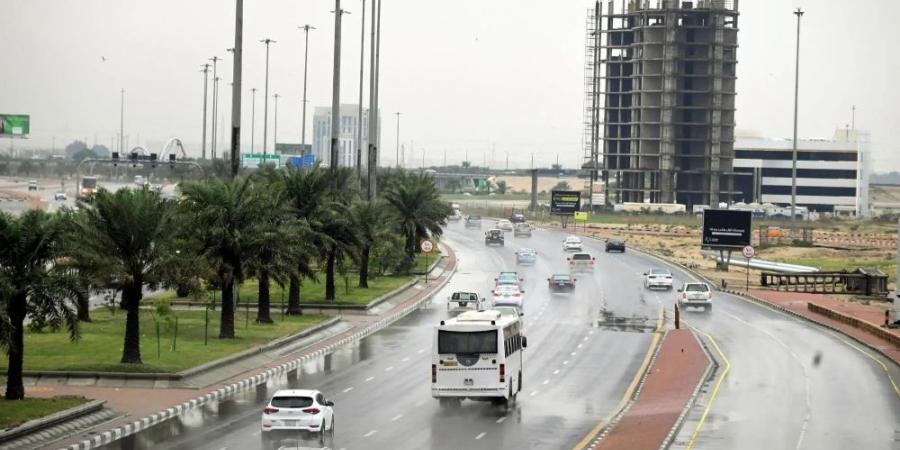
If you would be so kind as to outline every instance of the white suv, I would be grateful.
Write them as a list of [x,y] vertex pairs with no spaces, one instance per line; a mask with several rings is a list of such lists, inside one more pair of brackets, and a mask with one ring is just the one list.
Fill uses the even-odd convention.
[[322,393],[316,390],[280,390],[275,393],[263,411],[261,422],[261,432],[262,448],[267,449],[280,448],[280,441],[285,438],[297,439],[301,437],[317,436],[321,444],[325,442],[326,433],[330,433],[333,439],[334,423],[333,402],[325,399]]
[[581,252],[583,249],[582,244],[582,240],[577,236],[568,236],[563,242],[563,247],[564,251],[574,251]]
[[693,307],[699,307],[704,309],[704,311],[709,311],[712,309],[711,296],[711,289],[706,283],[700,282],[686,282],[678,291],[679,294],[678,301],[680,308]]

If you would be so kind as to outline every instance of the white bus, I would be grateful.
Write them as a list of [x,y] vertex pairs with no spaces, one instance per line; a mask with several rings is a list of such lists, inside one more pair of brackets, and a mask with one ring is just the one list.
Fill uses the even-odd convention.
[[454,318],[441,322],[434,331],[431,373],[432,397],[439,399],[441,406],[458,406],[463,399],[490,401],[496,404],[506,404],[522,390],[523,350],[528,346],[518,315],[504,315],[495,310],[465,312]]

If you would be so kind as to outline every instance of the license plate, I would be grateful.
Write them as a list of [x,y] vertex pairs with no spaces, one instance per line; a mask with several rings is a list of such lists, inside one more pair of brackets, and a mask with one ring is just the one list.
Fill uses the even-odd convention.
[[457,366],[457,361],[449,360],[448,361],[444,361],[443,364],[445,366]]
[[293,426],[291,427],[299,426],[299,421],[295,420],[284,420],[286,421],[282,421],[283,426]]

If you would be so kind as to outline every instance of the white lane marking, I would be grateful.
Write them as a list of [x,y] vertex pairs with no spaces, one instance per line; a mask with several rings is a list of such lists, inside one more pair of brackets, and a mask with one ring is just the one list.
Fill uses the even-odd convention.
[[374,379],[374,377],[369,377],[365,379],[365,382],[368,382]]
[[219,450],[227,450],[227,447],[222,447],[224,448],[220,448]]
[[408,357],[406,357],[402,359],[401,362],[405,362],[409,361],[410,358]]
[[391,371],[393,368],[393,366],[390,366],[386,368],[385,367],[384,371],[387,372]]
[[378,432],[377,431],[377,430],[372,430],[367,433],[362,436],[368,438]]
[[506,419],[507,417],[505,416],[503,417],[501,417],[496,420],[496,423],[499,424],[503,423]]
[[426,401],[422,400],[418,402],[413,406],[418,407],[422,406],[425,402]]
[[396,421],[404,416],[402,415],[404,414],[399,414],[397,415],[390,420],[392,421]]
[[553,375],[557,375],[559,373],[559,369],[557,369],[553,371]]
[[344,393],[346,393],[351,391],[355,388],[351,386],[352,387],[349,387],[343,390]]
[[588,341],[589,340],[589,336],[588,338],[587,336],[583,338],[584,341]]
[[578,344],[577,347],[577,348],[581,349],[579,348],[582,348],[583,345],[582,344]]
[[588,335],[592,335],[594,332],[594,330],[590,330],[588,334]]
[[550,380],[548,379],[546,380],[544,380],[542,384],[544,385],[548,384]]
[[475,437],[476,440],[480,440],[482,438],[486,435],[486,432],[482,432]]
[[528,395],[530,396],[534,396],[539,392],[536,390],[534,391],[533,391]]
[[420,354],[424,352],[424,349],[421,349],[417,351],[417,354]]
[[576,351],[575,353],[574,351],[570,353],[570,356],[574,356],[573,357],[576,355]]
[[561,364],[566,365],[567,365],[569,361],[567,360],[566,360]]
[[253,435],[254,437],[259,435],[262,433],[258,430],[257,430],[252,433],[252,437]]

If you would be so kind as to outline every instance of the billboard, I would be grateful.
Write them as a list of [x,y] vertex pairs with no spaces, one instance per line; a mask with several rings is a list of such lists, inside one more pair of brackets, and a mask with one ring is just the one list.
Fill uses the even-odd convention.
[[286,155],[304,155],[312,152],[311,144],[287,143],[279,143],[275,142],[275,153]]
[[703,214],[702,247],[707,248],[741,248],[751,244],[752,220],[752,212],[735,210],[719,209],[706,209]]
[[555,190],[551,192],[551,201],[550,210],[552,214],[573,215],[576,211],[580,210],[581,204],[581,191],[567,191]]
[[316,161],[315,155],[311,154],[306,154],[301,156],[299,155],[294,155],[286,156],[285,164],[291,167],[298,168],[311,168],[315,165]]
[[30,116],[26,115],[6,114],[0,113],[0,136],[28,136],[30,133]]
[[250,153],[241,153],[241,167],[246,168],[258,168],[263,160],[267,164],[274,165],[277,169],[281,164],[281,159],[280,155],[274,154]]

